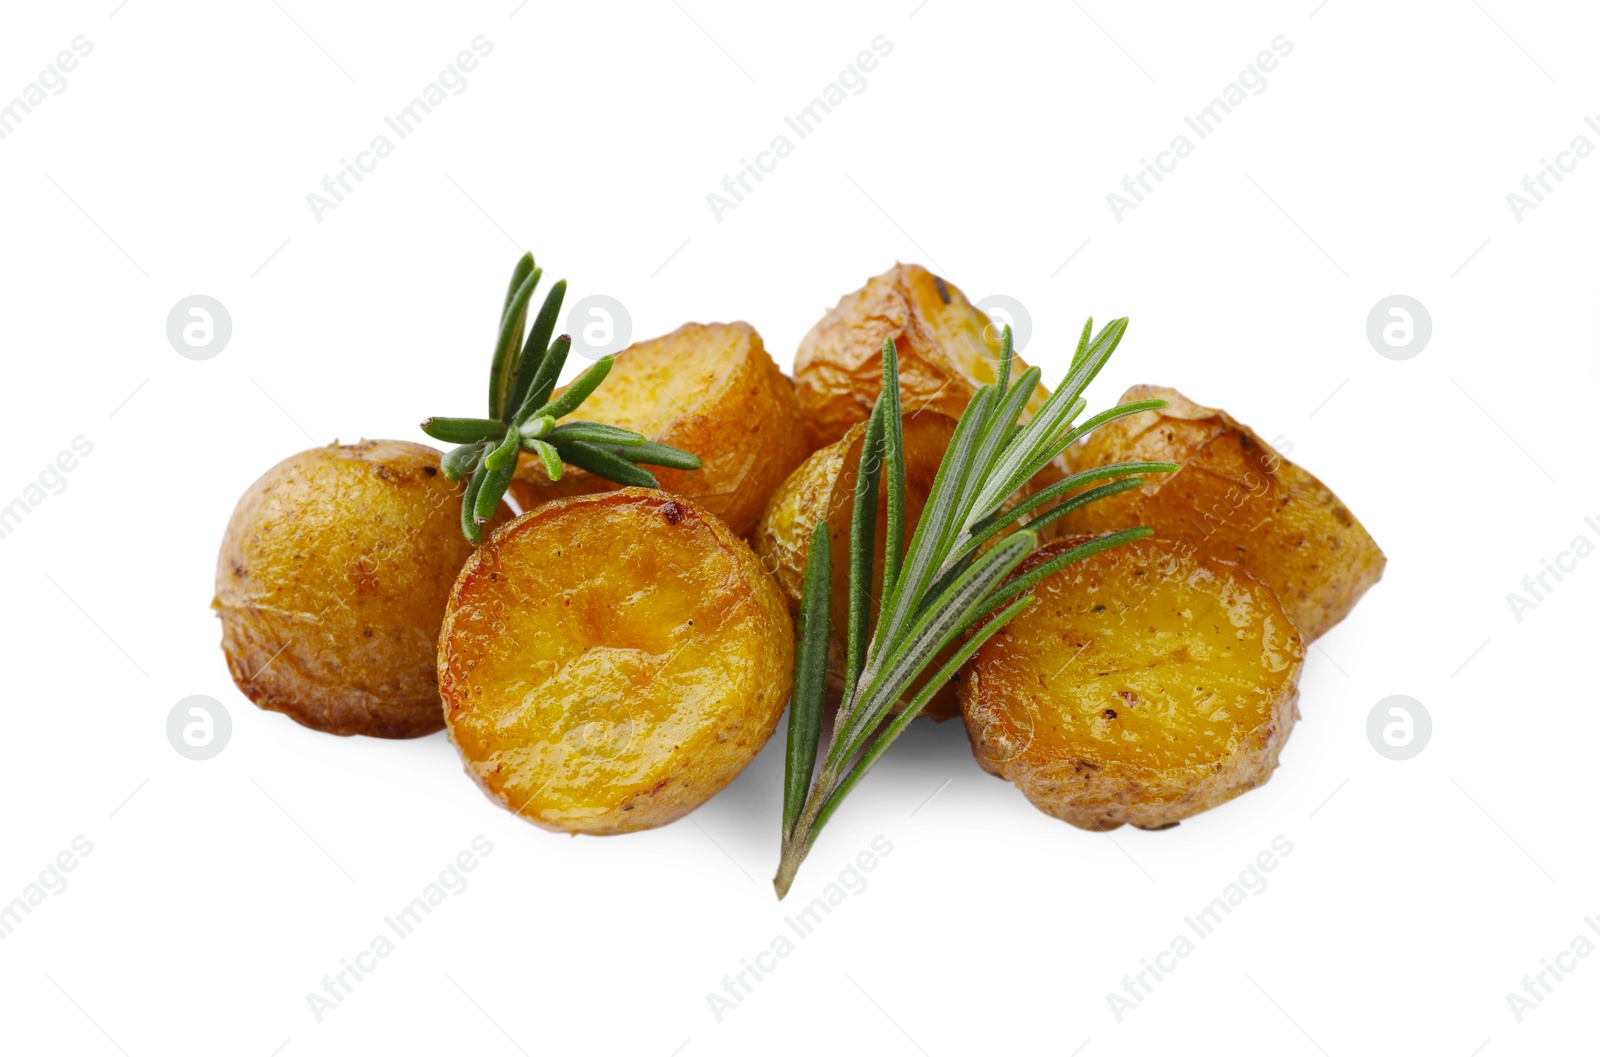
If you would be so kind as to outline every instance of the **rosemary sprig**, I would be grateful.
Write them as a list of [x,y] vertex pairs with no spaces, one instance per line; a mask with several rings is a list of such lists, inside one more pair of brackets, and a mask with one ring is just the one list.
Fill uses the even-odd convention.
[[[1084,470],[1030,496],[1010,510],[1001,510],[1006,500],[1067,447],[1097,427],[1128,414],[1165,405],[1159,400],[1124,404],[1073,426],[1086,404],[1081,394],[1114,352],[1127,327],[1125,317],[1106,326],[1091,340],[1092,320],[1086,324],[1064,382],[1026,424],[1016,422],[1040,376],[1032,367],[1012,382],[1013,351],[1010,327],[1003,332],[995,382],[978,389],[959,421],[913,535],[902,556],[906,492],[896,345],[889,339],[883,346],[883,387],[869,419],[860,457],[851,526],[845,691],[821,766],[817,770],[829,637],[831,556],[825,520],[814,529],[805,571],[787,747],[781,854],[774,887],[783,899],[817,835],[845,798],[937,691],[985,641],[1034,600],[1026,591],[1045,576],[1092,554],[1151,534],[1145,527],[1116,531],[1070,549],[1007,583],[1007,578],[1034,548],[1038,529],[1076,508],[1144,483],[1136,474],[1177,471],[1173,463],[1127,462]],[[879,475],[887,474],[887,537],[878,624],[868,637]],[[943,649],[961,644],[897,715],[889,716]],[[1009,527],[1016,530],[983,549]]]
[[694,454],[650,440],[636,432],[601,423],[559,420],[574,413],[605,379],[615,360],[605,355],[578,376],[559,396],[553,392],[570,350],[571,338],[565,334],[551,340],[565,293],[565,279],[553,284],[528,330],[528,317],[532,296],[542,276],[530,252],[517,261],[503,307],[489,380],[489,418],[428,418],[420,426],[428,436],[457,445],[442,458],[442,470],[451,481],[467,480],[460,519],[464,536],[474,544],[481,543],[481,526],[492,517],[510,484],[521,450],[536,453],[551,481],[561,480],[564,462],[625,485],[658,487],[657,480],[644,464],[696,471],[702,464]]

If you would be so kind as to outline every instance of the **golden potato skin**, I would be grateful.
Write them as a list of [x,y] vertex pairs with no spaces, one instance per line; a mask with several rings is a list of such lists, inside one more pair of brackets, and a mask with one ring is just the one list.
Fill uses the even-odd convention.
[[[747,323],[688,324],[663,337],[635,344],[619,353],[607,378],[573,415],[572,420],[607,422],[698,455],[703,463],[695,472],[650,466],[661,489],[690,498],[727,523],[737,535],[747,535],[754,527],[769,496],[807,454],[799,408],[791,384],[769,357],[758,333]],[[537,457],[523,453],[511,493],[525,511],[548,499],[618,489],[621,485],[568,465],[559,483],[550,481]]]
[[235,683],[258,707],[283,713],[309,727],[335,734],[404,738],[429,734],[443,726],[435,673],[438,634],[451,586],[473,548],[462,536],[458,514],[462,486],[449,481],[440,470],[440,452],[425,445],[395,440],[367,440],[301,452],[275,465],[245,492],[231,517],[218,556],[213,606],[221,616],[223,648]]
[[[829,684],[835,692],[843,690],[844,656],[849,608],[849,542],[857,471],[866,428],[863,422],[850,428],[840,440],[812,454],[773,494],[755,532],[754,545],[764,567],[773,573],[794,615],[798,615],[812,529],[819,520],[828,520],[831,541],[833,581],[830,602]],[[936,472],[956,426],[950,418],[932,410],[903,417],[902,433],[906,467],[906,510],[902,551],[909,542],[933,485]],[[874,550],[873,616],[868,625],[875,627],[886,542],[887,483],[880,479]],[[958,711],[953,688],[943,689],[926,705],[924,713],[938,719],[953,718]]]
[[[961,673],[961,703],[973,751],[983,768],[1013,782],[1043,812],[1082,828],[1105,831],[1124,824],[1161,829],[1268,781],[1295,720],[1304,642],[1269,588],[1232,564],[1200,555],[1185,544],[1149,538],[1096,554],[1044,578],[1031,591],[1037,600],[980,647]],[[1091,536],[1060,540],[1032,554],[1014,575],[1019,575]]]
[[794,628],[781,595],[746,544],[708,510],[683,498],[656,490],[627,488],[544,503],[494,533],[468,562],[452,592],[440,640],[438,674],[447,727],[470,772],[492,799],[543,828],[570,833],[610,834],[649,829],[675,820],[718,792],[756,756],[771,734],[790,696]]
[[1167,399],[1168,408],[1128,416],[1099,429],[1067,453],[1074,471],[1124,460],[1172,461],[1183,468],[1175,474],[1149,474],[1141,487],[1092,504],[1060,520],[1061,532],[1100,532],[1143,524],[1163,538],[1188,541],[1202,554],[1238,563],[1273,589],[1309,643],[1340,621],[1383,573],[1386,557],[1352,512],[1318,479],[1279,454],[1251,430],[1220,410],[1200,406],[1173,389],[1145,385],[1130,387],[1121,400]]
[[[838,441],[851,426],[866,420],[881,389],[882,349],[886,337],[894,339],[898,356],[902,406],[907,413],[927,407],[958,419],[979,386],[994,381],[1001,334],[958,288],[917,265],[898,264],[842,299],[803,339],[795,359],[795,390],[805,422],[811,451]],[[1049,396],[1041,385],[1025,409],[1031,413]],[[1013,377],[1028,367],[1017,358]]]

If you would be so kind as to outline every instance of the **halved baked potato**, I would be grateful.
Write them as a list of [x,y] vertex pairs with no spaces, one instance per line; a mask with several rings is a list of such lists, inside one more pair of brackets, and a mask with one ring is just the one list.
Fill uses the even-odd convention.
[[[959,675],[962,711],[974,752],[982,768],[1011,781],[1043,812],[1082,828],[1104,830],[1125,824],[1159,829],[1232,798],[1268,780],[1294,723],[1304,642],[1271,590],[1237,566],[1202,555],[1184,543],[1148,538],[1100,552],[1047,576],[1030,590],[1037,600],[981,646]],[[1019,576],[1092,536],[1059,540],[1033,553],[1013,575]]]
[[[764,568],[772,572],[794,615],[798,615],[813,526],[826,518],[831,539],[833,584],[830,596],[829,684],[835,692],[842,688],[849,605],[849,541],[858,468],[866,427],[864,423],[851,427],[840,440],[812,454],[771,497],[754,536],[754,546]],[[907,545],[931,491],[934,479],[956,425],[950,418],[933,410],[904,416],[902,428],[906,473],[906,508],[902,552]],[[875,531],[871,626],[875,628],[887,534],[887,482],[880,477]],[[958,714],[953,686],[938,693],[925,708],[924,713],[943,720]]]
[[[806,455],[804,432],[793,388],[768,355],[756,330],[744,322],[725,324],[687,324],[666,336],[637,343],[617,354],[610,374],[571,419],[608,423],[698,455],[703,465],[697,470],[650,467],[663,490],[688,497],[728,524],[736,534],[747,535],[754,527],[769,496]],[[510,492],[525,511],[551,499],[618,489],[620,485],[577,467],[566,466],[560,481],[551,482],[537,456],[523,453]]]
[[1366,590],[1381,578],[1386,557],[1346,505],[1316,477],[1282,456],[1254,432],[1221,410],[1200,406],[1173,389],[1140,384],[1123,394],[1123,402],[1156,398],[1168,400],[1167,408],[1128,416],[1100,428],[1066,454],[1073,472],[1124,460],[1170,461],[1183,467],[1177,473],[1148,475],[1143,486],[1089,505],[1061,519],[1059,531],[1096,533],[1138,525],[1150,527],[1158,537],[1189,542],[1201,554],[1237,563],[1272,588],[1309,643],[1344,618]]
[[446,724],[469,772],[493,799],[543,828],[572,833],[611,834],[652,828],[677,819],[720,790],[752,760],[769,738],[788,699],[792,677],[793,625],[782,597],[745,542],[701,505],[657,490],[626,488],[541,504],[493,534],[467,563],[451,594],[440,639],[438,674]]
[[[864,287],[845,295],[803,339],[795,358],[795,390],[812,450],[838,441],[850,427],[866,420],[881,389],[883,344],[886,338],[895,339],[903,407],[908,413],[927,407],[957,420],[979,386],[994,381],[1001,332],[956,286],[916,265],[897,264],[887,272],[868,280]],[[1026,412],[1036,411],[1049,394],[1041,385],[1027,405]],[[1018,357],[1013,375],[1028,368]]]
[[[437,449],[408,441],[364,440],[359,443],[311,449],[283,460],[250,486],[235,507],[218,554],[213,605],[221,617],[223,647],[234,682],[260,708],[284,713],[308,727],[336,734],[402,738],[429,734],[444,725],[435,681],[437,641],[451,585],[474,548],[461,535],[459,510],[463,486],[444,477]],[[510,516],[503,505],[495,525]]]

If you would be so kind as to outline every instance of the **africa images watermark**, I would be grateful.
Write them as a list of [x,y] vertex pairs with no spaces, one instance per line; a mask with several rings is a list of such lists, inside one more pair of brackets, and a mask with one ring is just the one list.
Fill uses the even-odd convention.
[[50,496],[59,496],[67,489],[69,482],[67,476],[78,468],[81,459],[93,453],[94,445],[85,436],[79,435],[70,441],[70,450],[63,449],[41,469],[35,481],[28,483],[19,496],[0,508],[0,539],[8,538],[17,531],[23,521]]
[[[1521,225],[1525,213],[1535,210],[1557,186],[1596,150],[1595,145],[1588,135],[1580,133],[1571,140],[1568,148],[1557,153],[1553,162],[1546,158],[1540,158],[1540,167],[1535,173],[1524,176],[1521,191],[1508,192],[1506,199],[1514,219]],[[1600,138],[1600,115],[1585,115],[1584,122],[1588,129]]]
[[0,140],[4,140],[20,126],[26,117],[45,102],[49,95],[59,96],[65,92],[69,84],[67,74],[75,71],[80,60],[94,53],[94,43],[81,33],[70,41],[70,50],[64,49],[38,74],[34,81],[24,85],[17,95],[0,107]]
[[[785,126],[803,141],[837,108],[851,95],[861,95],[868,87],[867,75],[876,69],[879,62],[893,52],[894,44],[883,35],[877,35],[870,43],[871,50],[863,50],[805,107],[792,116],[784,116]],[[770,143],[767,149],[757,152],[753,162],[741,157],[736,174],[723,176],[722,193],[711,191],[706,197],[714,219],[720,224],[723,213],[737,208],[753,190],[751,178],[758,184],[795,150],[795,143],[784,133],[779,133]]]
[[[1525,575],[1521,585],[1525,594],[1515,591],[1507,592],[1507,602],[1516,623],[1523,622],[1523,613],[1537,608],[1565,578],[1563,574],[1572,574],[1578,569],[1578,562],[1595,553],[1596,543],[1586,534],[1581,532],[1573,538],[1569,547],[1557,553],[1553,559],[1541,558],[1541,570],[1536,573]],[[1600,539],[1600,521],[1595,517],[1585,517],[1585,527]]]
[[474,871],[483,859],[493,854],[494,846],[486,836],[477,835],[470,842],[470,848],[461,851],[407,904],[383,919],[385,930],[374,936],[366,948],[358,951],[351,958],[341,958],[339,971],[323,976],[321,991],[309,991],[304,998],[316,1023],[321,1024],[326,1014],[338,1008],[354,991],[356,986],[377,970],[396,950],[398,942],[408,939],[428,916],[451,896],[459,896],[469,886],[465,874]]
[[[1281,33],[1270,41],[1270,50],[1263,50],[1207,105],[1192,115],[1184,115],[1184,125],[1202,141],[1207,138],[1251,95],[1260,96],[1270,84],[1267,75],[1275,70],[1282,59],[1293,53],[1294,43]],[[1193,153],[1196,143],[1181,132],[1171,140],[1168,148],[1157,153],[1154,162],[1141,157],[1137,174],[1124,176],[1121,190],[1108,193],[1107,202],[1116,221],[1121,224],[1124,213],[1134,210],[1154,191],[1151,180],[1158,184],[1177,169],[1179,163]]]
[[723,976],[721,992],[707,992],[706,999],[715,1022],[719,1023],[753,993],[756,985],[778,969],[782,961],[797,951],[797,943],[810,937],[824,919],[851,896],[864,892],[869,885],[865,874],[874,870],[894,849],[892,842],[884,835],[877,835],[870,841],[870,850],[864,850],[796,914],[783,918],[788,931],[774,936],[767,946],[749,958],[742,958],[740,971]]
[[[1509,1009],[1516,1023],[1521,1024],[1526,1014],[1536,1009],[1554,993],[1555,987],[1578,968],[1581,960],[1586,959],[1597,950],[1596,941],[1580,931],[1573,937],[1568,946],[1550,958],[1541,958],[1541,971],[1522,977],[1523,993],[1507,992],[1506,999]],[[1600,937],[1600,922],[1594,915],[1584,918],[1584,924],[1596,937]]]
[[1142,961],[1140,971],[1122,976],[1123,992],[1107,992],[1106,999],[1111,1013],[1119,1025],[1126,1015],[1140,1006],[1166,977],[1176,971],[1180,964],[1197,950],[1198,943],[1212,936],[1223,921],[1250,897],[1260,895],[1269,887],[1265,874],[1274,870],[1295,848],[1285,835],[1276,835],[1270,844],[1239,872],[1236,879],[1225,885],[1220,894],[1196,913],[1183,919],[1186,930],[1174,935],[1167,948]]
[[[404,107],[383,119],[386,127],[403,141],[452,95],[459,96],[469,88],[468,74],[476,69],[480,61],[494,53],[494,43],[481,34],[472,39],[469,50],[464,49]],[[314,191],[307,194],[306,199],[314,220],[321,224],[323,213],[336,209],[354,189],[350,181],[360,184],[395,150],[395,142],[385,133],[378,133],[370,142],[367,149],[357,152],[354,162],[341,157],[337,173],[323,176],[321,193]]]
[[58,896],[67,889],[68,883],[65,874],[75,870],[82,859],[88,857],[94,850],[93,844],[82,834],[71,839],[68,847],[60,852],[38,872],[37,879],[26,884],[19,895],[0,908],[0,940],[9,939],[24,919],[51,896]]

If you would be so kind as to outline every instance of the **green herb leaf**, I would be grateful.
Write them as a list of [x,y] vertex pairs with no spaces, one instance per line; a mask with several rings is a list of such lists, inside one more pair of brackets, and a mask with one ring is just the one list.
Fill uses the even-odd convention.
[[441,460],[441,467],[447,478],[452,481],[460,481],[475,471],[480,454],[478,444],[461,444],[445,454]]
[[583,441],[572,440],[555,444],[563,460],[612,481],[625,485],[652,488],[659,487],[654,475],[622,457],[603,448]]
[[525,445],[534,440],[547,436],[555,427],[554,419],[546,415],[536,415],[528,422],[520,426],[518,431]]
[[521,433],[514,429],[507,429],[503,441],[484,457],[484,464],[490,471],[498,471],[509,465],[514,468],[520,448]]
[[[851,518],[847,642],[845,657],[847,685],[854,683],[863,663],[871,617],[871,594],[879,482],[884,462],[884,428],[887,404],[878,400],[869,417],[859,456],[852,509],[861,513]],[[886,545],[886,552],[897,548]]]
[[556,426],[546,435],[552,443],[569,440],[584,441],[592,444],[634,446],[644,443],[646,438],[637,432],[606,424],[580,421],[571,421]]
[[508,488],[515,471],[516,464],[514,459],[498,469],[488,468],[486,457],[485,461],[483,482],[476,496],[474,507],[474,519],[480,524],[487,522],[494,516]]
[[1074,547],[1030,570],[1026,573],[997,590],[989,601],[994,605],[1002,604],[1012,597],[1029,589],[1039,581],[1070,564],[1114,547],[1148,537],[1153,534],[1151,529],[1141,526],[1109,533]]
[[892,588],[899,578],[904,540],[906,489],[902,412],[897,355],[892,339],[886,338],[883,353],[882,385],[879,401],[884,404],[883,425],[884,434],[883,455],[887,477],[886,528],[886,545],[880,598],[889,598]]
[[[515,374],[526,322],[528,302],[542,274],[538,268],[532,266],[531,255],[526,258],[530,266],[522,282],[509,296],[501,319],[491,372],[489,396],[490,405],[489,414],[496,419],[504,420],[507,403],[515,382]],[[523,265],[520,261],[516,271],[522,271]]]
[[825,698],[830,632],[831,551],[827,523],[824,519],[814,526],[804,574],[793,691],[791,696],[787,741],[783,818],[785,835],[794,828],[813,773],[820,737],[822,707]]
[[463,533],[468,540],[475,545],[482,543],[481,530],[474,516],[476,502],[485,478],[490,472],[480,464],[474,471],[464,492],[461,507],[461,525]]
[[555,387],[570,350],[571,340],[569,336],[563,335],[552,342],[534,377],[531,382],[521,406],[513,418],[513,422],[521,422],[531,417],[542,414],[555,419],[561,416],[549,412],[545,405]]
[[[1097,481],[1134,474],[1176,472],[1180,467],[1175,463],[1143,461],[1109,464],[1076,473],[1027,497],[1012,509],[999,511],[973,526],[974,540],[980,544],[1033,511],[1061,496]],[[1127,477],[1131,484],[1117,483],[1122,486],[1111,492],[1086,493],[1075,497],[1041,517],[1036,516],[1027,523],[1035,531],[1048,522],[1098,499],[1143,484],[1143,478]]]
[[528,276],[535,268],[535,261],[532,253],[525,253],[518,261],[514,268],[513,275],[507,291],[502,310],[501,320],[503,321],[508,313],[518,291]]
[[530,442],[533,449],[541,458],[548,479],[553,482],[561,480],[563,473],[563,465],[559,454],[553,446],[542,440],[535,439]]
[[442,441],[461,444],[470,444],[482,440],[493,440],[498,443],[503,437],[506,428],[504,423],[491,419],[455,418],[435,417],[422,421],[420,429],[429,436]]
[[686,451],[659,442],[645,441],[645,442],[624,447],[605,448],[610,452],[633,463],[662,466],[682,470],[695,470],[701,468],[702,463],[698,456]]
[[514,413],[523,408],[528,392],[542,373],[540,369],[550,350],[551,336],[554,330],[566,289],[566,280],[558,280],[549,291],[523,346],[516,375],[516,381],[506,405],[505,419],[510,423]]
[[[558,419],[573,413],[608,375],[614,363],[614,357],[608,355],[601,358],[579,375],[561,395],[540,407],[536,413]],[[561,340],[566,341],[570,347],[570,338],[564,335]]]

